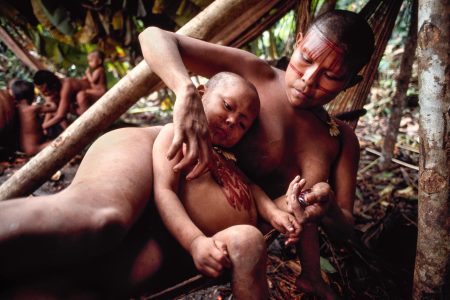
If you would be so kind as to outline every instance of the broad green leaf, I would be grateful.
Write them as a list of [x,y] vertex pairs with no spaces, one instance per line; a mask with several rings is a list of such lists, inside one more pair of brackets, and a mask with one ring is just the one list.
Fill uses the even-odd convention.
[[336,273],[336,269],[333,266],[329,261],[329,260],[321,256],[320,259],[320,265],[322,270],[328,273]]

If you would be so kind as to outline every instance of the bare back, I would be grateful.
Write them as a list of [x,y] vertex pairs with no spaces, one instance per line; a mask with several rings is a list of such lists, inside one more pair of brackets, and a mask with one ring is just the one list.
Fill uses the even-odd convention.
[[18,104],[18,114],[20,122],[20,143],[21,149],[26,152],[30,149],[32,149],[39,145],[43,143],[43,133],[38,119],[37,112],[37,107],[31,105],[25,104]]

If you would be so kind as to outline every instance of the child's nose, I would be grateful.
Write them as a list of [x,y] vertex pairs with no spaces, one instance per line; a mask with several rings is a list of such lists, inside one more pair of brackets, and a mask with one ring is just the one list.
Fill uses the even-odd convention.
[[304,82],[308,87],[312,87],[316,85],[319,72],[319,66],[310,66],[305,72],[302,78],[302,79]]
[[233,128],[235,124],[235,118],[233,116],[229,116],[226,120],[226,123],[228,127]]

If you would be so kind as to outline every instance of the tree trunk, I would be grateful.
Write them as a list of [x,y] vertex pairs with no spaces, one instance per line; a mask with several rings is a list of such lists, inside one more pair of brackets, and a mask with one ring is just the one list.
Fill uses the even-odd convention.
[[382,151],[381,168],[386,168],[390,166],[393,155],[393,152],[397,138],[400,122],[402,117],[403,111],[406,106],[406,96],[411,76],[417,42],[417,0],[412,1],[410,20],[410,24],[408,32],[408,36],[405,42],[404,51],[400,66],[399,74],[397,78],[396,91],[393,97],[392,107],[387,130],[386,131]]
[[[160,80],[150,69],[144,60],[116,84],[87,111],[72,124],[56,139],[47,147],[40,152],[10,178],[0,186],[0,200],[27,195],[41,185],[49,177],[85,147],[141,97],[147,95],[158,86]],[[178,33],[209,41],[226,28],[248,10],[253,8],[259,1],[255,0],[216,0],[179,30]]]
[[418,220],[418,237],[413,288],[413,299],[445,299],[448,294],[450,258],[449,173],[450,118],[449,114],[450,100],[450,76],[449,59],[450,21],[448,13],[450,9],[450,0],[419,0],[418,62],[419,70],[420,138],[419,191]]

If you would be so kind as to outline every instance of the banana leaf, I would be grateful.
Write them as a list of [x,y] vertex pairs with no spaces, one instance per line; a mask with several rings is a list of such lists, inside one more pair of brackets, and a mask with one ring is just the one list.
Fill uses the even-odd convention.
[[73,40],[70,36],[66,35],[57,29],[54,24],[50,21],[48,16],[47,15],[49,14],[43,6],[41,0],[31,0],[32,9],[34,14],[37,19],[48,32],[56,39],[64,43],[69,44],[73,44]]
[[75,34],[75,37],[78,42],[78,43],[82,44],[91,42],[98,34],[99,30],[98,31],[97,25],[94,20],[92,14],[90,10],[88,10],[86,16],[84,25],[82,29]]
[[56,0],[39,0],[42,10],[46,16],[49,21],[62,33],[66,35],[70,36],[75,33],[75,29],[71,22],[70,14],[68,10],[62,6],[60,1]]

